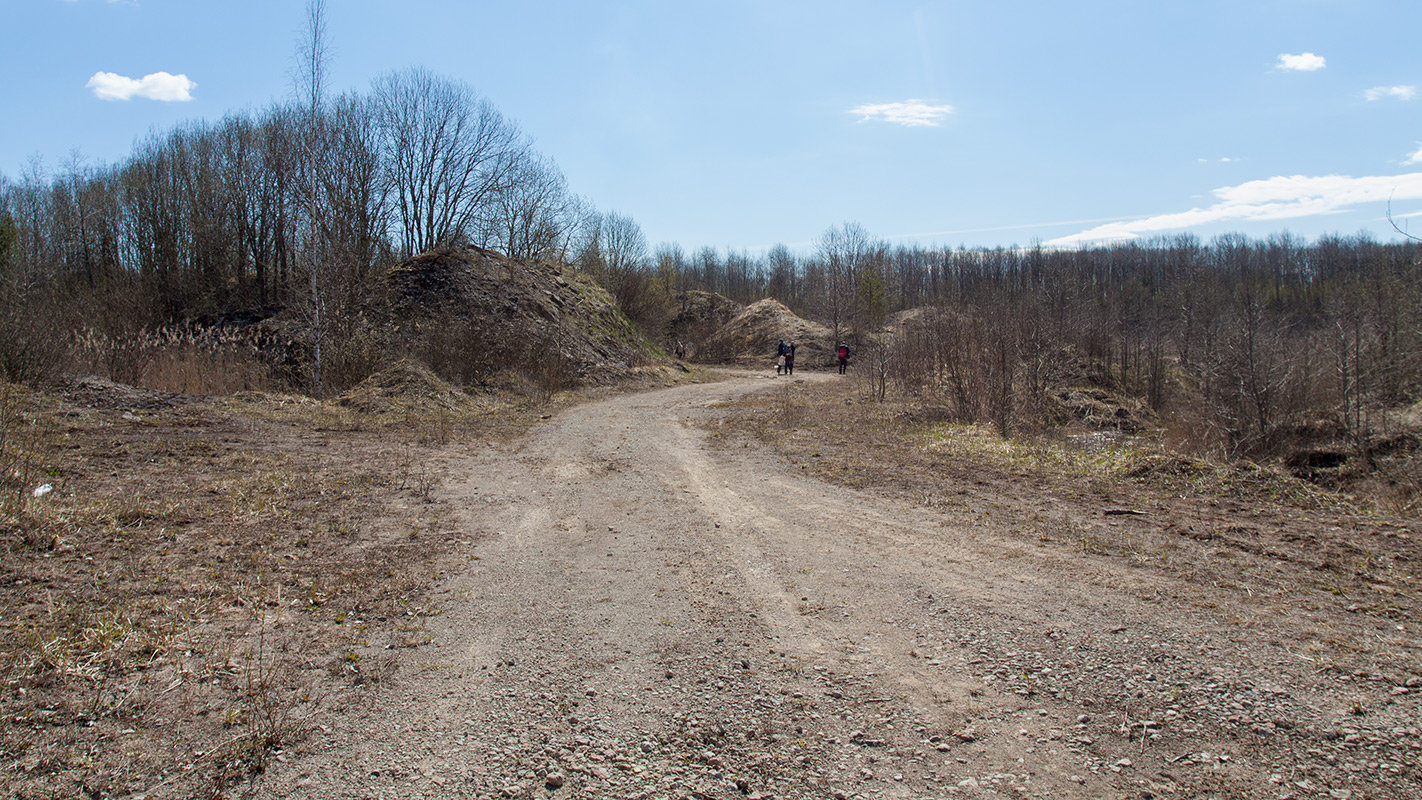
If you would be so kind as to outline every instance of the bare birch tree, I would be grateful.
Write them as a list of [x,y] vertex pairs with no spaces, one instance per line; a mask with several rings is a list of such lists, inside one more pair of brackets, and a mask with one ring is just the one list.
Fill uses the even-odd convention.
[[325,0],[308,0],[305,12],[305,28],[298,51],[297,66],[293,74],[294,86],[305,105],[306,117],[302,140],[305,175],[303,190],[307,214],[305,251],[308,275],[308,297],[312,336],[312,378],[314,394],[319,397],[323,395],[322,346],[324,331],[322,282],[320,276],[323,260],[320,217],[319,181],[320,163],[318,148],[322,140],[322,106],[324,102],[328,53],[326,30]]

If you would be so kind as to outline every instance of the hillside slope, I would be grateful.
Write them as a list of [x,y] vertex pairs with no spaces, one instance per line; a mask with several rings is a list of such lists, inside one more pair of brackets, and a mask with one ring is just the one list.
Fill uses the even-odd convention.
[[669,364],[671,360],[621,313],[608,293],[589,277],[549,262],[524,262],[481,248],[437,249],[398,263],[386,274],[392,309],[399,324],[413,329],[439,327],[454,345],[492,356],[527,355],[533,349],[565,363],[580,381],[596,383],[615,378],[636,368]]
[[779,340],[797,343],[797,365],[821,366],[830,362],[831,334],[826,326],[800,318],[783,304],[773,299],[765,299],[748,306],[708,338],[698,350],[700,360],[716,363],[765,366],[773,364]]

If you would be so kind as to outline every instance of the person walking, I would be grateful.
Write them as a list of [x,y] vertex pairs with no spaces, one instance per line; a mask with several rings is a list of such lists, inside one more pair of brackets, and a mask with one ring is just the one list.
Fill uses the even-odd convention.
[[787,375],[793,375],[794,362],[795,358],[795,353],[797,346],[793,341],[787,345],[785,362]]
[[842,375],[846,373],[846,368],[849,355],[849,349],[846,343],[841,342],[838,346],[837,350],[838,374]]
[[782,338],[779,342],[777,350],[777,375],[781,375],[786,366],[787,356],[787,344]]

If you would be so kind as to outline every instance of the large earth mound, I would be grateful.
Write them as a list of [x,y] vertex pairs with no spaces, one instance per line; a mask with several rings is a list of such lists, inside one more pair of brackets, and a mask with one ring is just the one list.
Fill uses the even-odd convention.
[[391,267],[387,277],[393,308],[400,324],[416,328],[433,324],[455,332],[453,346],[514,355],[529,352],[530,346],[568,365],[580,381],[594,383],[619,376],[637,368],[666,364],[670,360],[621,313],[608,293],[592,279],[556,264],[512,259],[492,251],[472,247],[432,250]]
[[698,348],[700,360],[718,363],[732,363],[747,366],[773,366],[778,342],[782,340],[797,343],[797,366],[822,366],[831,362],[831,331],[825,326],[803,319],[775,299],[765,299],[748,306],[718,330]]
[[695,359],[700,357],[699,346],[705,342],[719,329],[731,320],[745,308],[742,304],[715,293],[698,290],[691,290],[676,295],[677,311],[668,326],[668,340],[673,345],[679,344],[686,348],[688,357]]

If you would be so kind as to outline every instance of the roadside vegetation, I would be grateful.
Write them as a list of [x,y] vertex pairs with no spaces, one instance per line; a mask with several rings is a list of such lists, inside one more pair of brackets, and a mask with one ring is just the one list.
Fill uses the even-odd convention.
[[[301,98],[152,134],[117,164],[94,165],[75,155],[52,171],[36,160],[15,180],[0,174],[0,760],[0,789],[19,797],[110,796],[159,784],[217,797],[297,742],[308,709],[350,701],[387,673],[355,652],[377,636],[418,643],[424,590],[448,565],[440,464],[457,447],[506,443],[584,388],[645,386],[699,377],[686,362],[772,369],[777,339],[797,340],[800,370],[831,370],[837,343],[851,347],[849,374],[831,391],[776,390],[736,412],[723,433],[756,437],[836,484],[897,492],[929,506],[986,513],[1024,481],[1099,523],[1085,526],[1045,507],[1023,542],[1056,543],[1246,586],[1266,573],[1272,587],[1317,586],[1385,611],[1416,592],[1416,521],[1422,498],[1422,243],[1353,236],[1173,237],[1072,251],[1018,246],[974,250],[888,244],[851,222],[830,227],[807,253],[776,245],[762,255],[649,243],[631,216],[593,208],[518,128],[464,83],[413,68],[381,76],[366,93],[324,95],[321,3],[314,3]],[[1230,512],[1268,519],[1243,526],[1225,520]]]
[[5,417],[0,422],[6,481],[0,543],[5,552],[0,577],[0,678],[4,684],[0,787],[12,797],[117,796],[162,788],[174,796],[221,796],[300,740],[315,709],[345,704],[383,678],[389,665],[355,656],[355,648],[370,641],[418,642],[424,590],[446,565],[439,560],[450,544],[439,493],[440,461],[451,442],[504,441],[543,413],[530,403],[473,401],[422,371],[398,375],[403,399],[384,403],[380,414],[352,409],[381,389],[364,386],[340,403],[319,403],[303,397],[252,392],[209,398],[136,389],[90,377],[43,395],[4,383]]
[[871,381],[850,375],[836,383],[786,384],[739,402],[712,425],[711,436],[724,447],[762,446],[829,484],[873,495],[885,494],[944,513],[962,529],[982,528],[985,536],[1010,531],[999,557],[1009,559],[1041,547],[1080,561],[1086,570],[1093,559],[1108,559],[1246,599],[1252,607],[1317,609],[1338,604],[1356,617],[1356,625],[1322,631],[1300,647],[1319,669],[1341,674],[1382,674],[1401,684],[1414,677],[1422,660],[1422,644],[1396,624],[1415,617],[1422,584],[1422,520],[1412,513],[1396,513],[1390,493],[1349,495],[1300,478],[1278,467],[1241,460],[1202,459],[1181,455],[1159,430],[1124,436],[1079,425],[1005,438],[988,425],[945,420],[942,410],[910,396],[879,398]]

